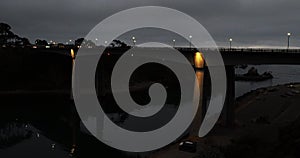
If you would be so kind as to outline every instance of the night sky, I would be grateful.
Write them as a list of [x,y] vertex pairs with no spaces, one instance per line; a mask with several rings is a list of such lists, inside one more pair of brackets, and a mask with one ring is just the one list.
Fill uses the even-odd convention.
[[[91,29],[103,19],[119,11],[134,7],[150,5],[153,6],[162,6],[172,8],[184,12],[198,20],[208,30],[219,46],[227,46],[229,37],[234,39],[233,46],[248,47],[286,47],[287,36],[287,32],[292,32],[291,43],[292,47],[300,46],[300,31],[299,27],[300,23],[300,0],[87,0],[53,0],[49,1],[35,0],[1,0],[0,11],[0,22],[5,22],[12,26],[13,32],[22,37],[27,37],[32,41],[38,38],[49,40],[53,40],[64,43],[70,39],[76,39],[80,37],[84,37]],[[173,37],[163,36],[160,40],[170,45]],[[138,39],[143,42],[143,36]],[[178,45],[185,45],[179,42]]]

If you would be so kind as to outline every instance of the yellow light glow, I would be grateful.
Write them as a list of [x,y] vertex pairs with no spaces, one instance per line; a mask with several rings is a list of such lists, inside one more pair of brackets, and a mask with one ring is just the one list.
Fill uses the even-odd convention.
[[198,68],[203,68],[204,64],[204,61],[202,53],[198,52],[196,52],[195,55],[194,59],[195,67]]
[[75,59],[75,54],[73,49],[71,49],[71,53],[70,51],[72,59]]

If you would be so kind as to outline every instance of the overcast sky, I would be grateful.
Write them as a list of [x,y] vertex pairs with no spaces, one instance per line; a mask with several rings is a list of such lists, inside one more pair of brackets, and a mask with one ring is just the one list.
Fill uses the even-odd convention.
[[[133,7],[149,5],[162,6],[172,8],[184,12],[198,20],[208,30],[219,46],[227,46],[229,37],[234,39],[233,46],[253,47],[258,46],[286,46],[287,40],[287,32],[292,32],[291,43],[292,46],[300,46],[300,1],[298,0],[48,0],[1,0],[0,11],[0,22],[5,22],[12,26],[14,32],[20,36],[27,37],[32,41],[38,38],[49,40],[53,40],[64,43],[70,39],[74,39],[85,36],[91,29],[103,19],[119,11]],[[164,41],[171,41],[173,37],[165,37]]]

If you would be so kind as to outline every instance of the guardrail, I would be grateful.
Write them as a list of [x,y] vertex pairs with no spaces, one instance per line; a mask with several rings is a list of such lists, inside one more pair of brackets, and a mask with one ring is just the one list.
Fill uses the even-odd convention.
[[247,52],[260,53],[264,52],[265,53],[300,53],[300,49],[272,49],[266,48],[262,49],[258,48],[235,48],[231,49],[227,48],[220,48],[219,51],[222,52]]
[[[242,53],[243,52],[252,53],[250,52],[257,53],[300,53],[300,49],[280,49],[262,48],[229,48],[219,48],[219,51],[222,52]],[[198,51],[204,51],[202,52],[209,51],[214,51],[217,49],[207,48],[202,48],[198,49],[194,48],[188,48],[184,47],[184,48],[177,47],[176,49],[180,51],[189,51],[193,52]]]

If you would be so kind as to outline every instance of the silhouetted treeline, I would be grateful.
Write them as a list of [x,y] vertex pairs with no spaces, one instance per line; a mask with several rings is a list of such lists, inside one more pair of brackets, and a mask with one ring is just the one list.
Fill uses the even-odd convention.
[[5,23],[0,23],[0,45],[3,47],[12,47],[27,46],[31,45],[28,39],[26,38],[19,37],[18,35],[14,34],[11,30],[11,26]]

